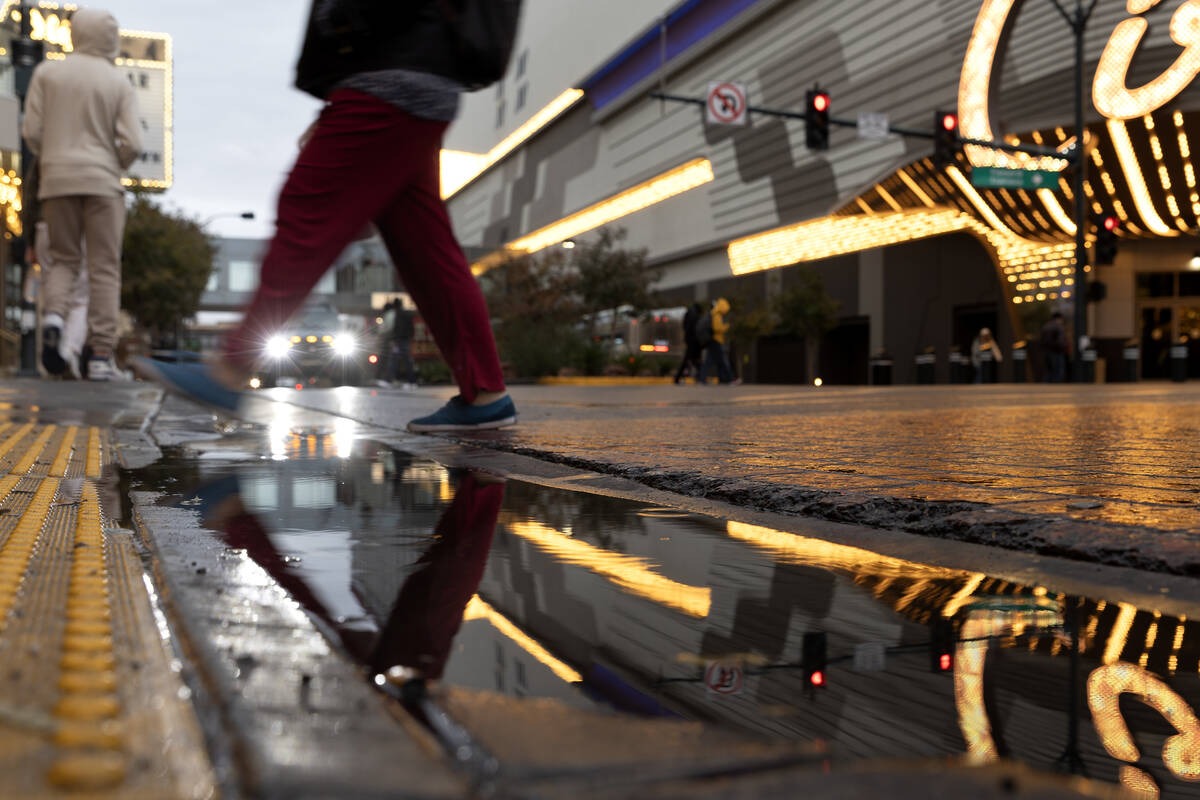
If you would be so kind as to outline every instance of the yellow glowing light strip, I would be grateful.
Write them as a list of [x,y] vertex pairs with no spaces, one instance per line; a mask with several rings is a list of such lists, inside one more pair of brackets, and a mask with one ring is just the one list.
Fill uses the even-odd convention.
[[975,189],[956,166],[947,167],[946,172],[983,218],[992,228],[1002,233],[1013,234],[1011,230],[1003,223],[990,206]]
[[1139,214],[1148,229],[1161,236],[1176,236],[1178,232],[1166,225],[1155,210],[1136,155],[1133,150],[1125,123],[1119,120],[1109,120],[1106,125]]
[[777,558],[793,563],[834,568],[857,573],[867,569],[876,575],[882,574],[899,577],[946,578],[967,577],[972,593],[985,577],[981,574],[940,568],[883,555],[864,549],[736,521],[726,521],[726,533],[730,537],[768,551]]
[[485,620],[504,635],[517,644],[536,660],[546,666],[559,678],[569,683],[578,683],[582,681],[582,675],[555,657],[507,618],[492,607],[478,596],[474,595],[468,604],[464,616],[464,621]]
[[982,573],[978,573],[951,598],[943,609],[941,613],[944,618],[952,618],[970,598],[982,583],[986,576]]
[[1065,211],[1051,189],[1037,189],[1037,194],[1050,216],[1059,227],[1069,235],[1074,235],[1076,231],[1076,224]]
[[899,212],[903,210],[901,206],[890,193],[887,192],[882,186],[877,184],[874,188],[881,198],[895,211]]
[[564,218],[507,244],[504,249],[485,257],[471,267],[478,274],[504,261],[505,251],[532,253],[631,214],[712,181],[715,175],[708,159],[697,158],[640,184]]
[[935,201],[903,170],[899,170],[897,174],[900,178],[917,197],[921,200],[924,205],[931,208],[935,206]]
[[440,175],[441,197],[448,198],[485,169],[486,155],[454,150],[442,149],[440,153]]
[[711,590],[706,587],[695,587],[677,582],[653,572],[644,559],[611,552],[571,537],[559,531],[532,521],[514,520],[505,523],[508,531],[529,541],[542,550],[567,563],[580,566],[604,576],[634,594],[698,618],[707,617],[711,604]]
[[469,177],[451,192],[446,193],[447,198],[474,178],[507,155],[575,104],[585,94],[581,89],[569,88],[536,113],[482,156],[477,172]]
[[1125,647],[1128,635],[1137,612],[1134,606],[1124,603],[1120,603],[1118,616],[1107,639],[1104,653],[1102,659],[1103,664],[1112,664],[1118,661]]

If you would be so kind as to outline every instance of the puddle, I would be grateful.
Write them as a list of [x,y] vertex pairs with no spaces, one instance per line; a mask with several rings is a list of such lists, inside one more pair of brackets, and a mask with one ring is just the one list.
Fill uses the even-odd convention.
[[182,449],[129,476],[134,489],[164,491],[161,503],[191,508],[226,546],[249,554],[307,609],[335,627],[346,649],[377,673],[398,665],[457,685],[520,697],[551,698],[575,708],[704,721],[743,732],[826,744],[835,760],[965,757],[978,764],[1003,757],[1143,788],[1154,783],[1165,797],[1200,797],[1200,635],[1195,622],[1128,603],[1120,596],[1076,597],[971,572],[911,562],[804,536],[624,501],[449,470],[339,429],[325,432],[274,430],[252,451],[245,439],[230,443],[231,457],[223,462],[209,441],[201,458]]

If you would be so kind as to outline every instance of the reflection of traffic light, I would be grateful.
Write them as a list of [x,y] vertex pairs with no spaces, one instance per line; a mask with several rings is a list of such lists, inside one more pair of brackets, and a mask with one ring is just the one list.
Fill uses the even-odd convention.
[[956,644],[956,636],[952,621],[945,619],[939,619],[931,626],[930,659],[930,670],[935,673],[952,672],[954,667],[954,656]]
[[827,92],[817,89],[811,89],[806,91],[805,128],[806,146],[811,150],[827,150],[829,146],[829,123],[830,97]]
[[934,115],[933,130],[933,160],[936,167],[954,163],[959,144],[958,116],[954,112],[936,111]]
[[802,658],[805,682],[809,687],[824,687],[826,683],[827,651],[827,638],[825,632],[811,632],[803,634],[802,647]]
[[1116,233],[1119,227],[1119,222],[1116,216],[1110,213],[1095,214],[1096,233],[1095,252],[1095,264],[1100,265],[1110,265],[1114,263],[1118,247],[1118,242]]

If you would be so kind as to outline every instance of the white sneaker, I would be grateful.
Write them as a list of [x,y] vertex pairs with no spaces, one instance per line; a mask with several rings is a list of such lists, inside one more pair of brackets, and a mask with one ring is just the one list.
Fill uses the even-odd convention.
[[130,376],[126,373],[118,369],[111,358],[91,358],[88,363],[88,379],[92,381],[101,381],[130,380]]

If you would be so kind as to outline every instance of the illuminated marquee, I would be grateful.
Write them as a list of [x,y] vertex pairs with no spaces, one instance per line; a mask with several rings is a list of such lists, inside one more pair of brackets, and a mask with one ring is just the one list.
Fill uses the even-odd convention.
[[[1093,102],[1097,110],[1110,121],[1110,131],[1119,121],[1146,116],[1169,102],[1187,87],[1200,72],[1200,0],[1185,0],[1173,14],[1170,24],[1171,39],[1184,50],[1164,73],[1142,86],[1131,89],[1126,84],[1129,67],[1149,24],[1141,15],[1158,5],[1162,0],[1128,0],[1127,11],[1132,17],[1119,23],[1108,41],[1097,66],[1092,89]],[[1014,21],[1021,0],[983,0],[966,53],[960,78],[958,100],[961,132],[966,139],[995,139],[991,128],[989,104],[994,66],[1003,56],[1006,33]],[[1068,164],[1063,158],[1006,153],[978,145],[966,145],[964,151],[972,165],[1062,171]],[[1129,163],[1122,155],[1122,166],[1128,174],[1137,162]],[[1059,150],[1064,153],[1073,140],[1069,140]]]
[[[120,53],[115,63],[125,74],[134,88],[139,110],[144,149],[121,181],[127,186],[153,190],[165,190],[172,185],[173,133],[173,94],[171,38],[168,34],[122,30],[120,34]],[[30,11],[31,38],[46,43],[46,59],[62,59],[72,51],[70,19],[77,6],[44,2]],[[0,10],[0,18],[12,29],[21,23],[21,13],[15,0],[5,0]]]

